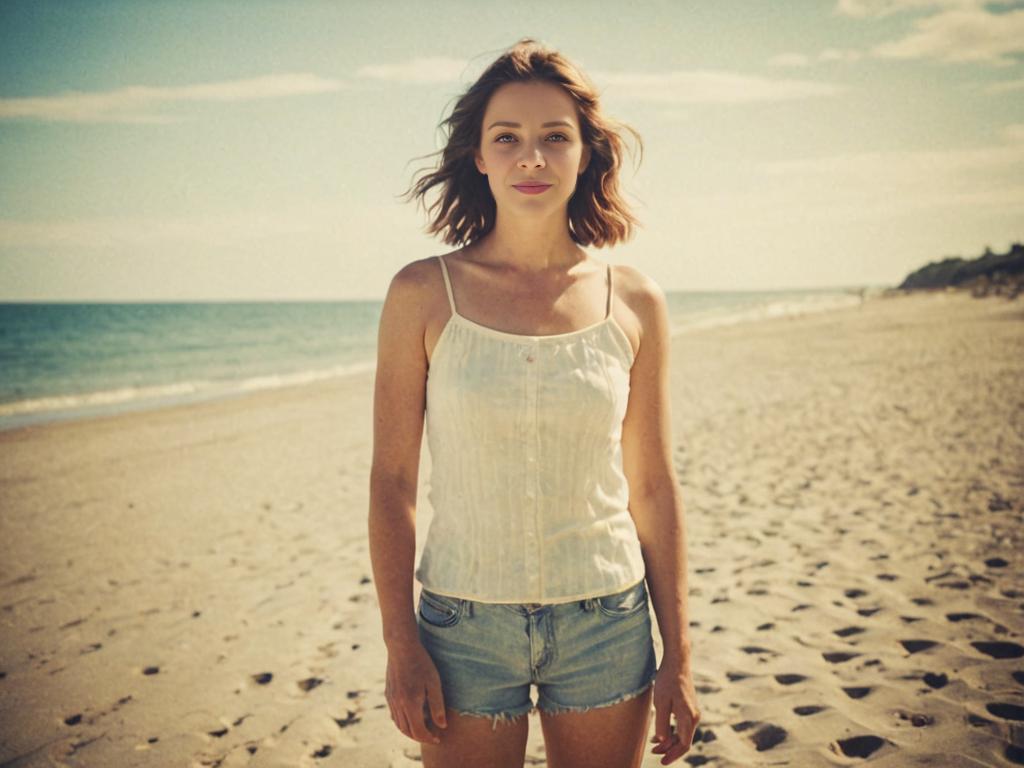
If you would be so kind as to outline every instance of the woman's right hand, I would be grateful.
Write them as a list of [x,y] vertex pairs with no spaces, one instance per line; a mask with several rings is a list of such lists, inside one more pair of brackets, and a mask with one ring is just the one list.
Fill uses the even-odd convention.
[[[389,648],[387,665],[385,693],[393,722],[404,735],[419,742],[435,744],[441,742],[439,729],[447,726],[440,677],[433,661],[419,640],[413,640],[395,649]],[[431,723],[427,722],[425,714],[429,711]]]

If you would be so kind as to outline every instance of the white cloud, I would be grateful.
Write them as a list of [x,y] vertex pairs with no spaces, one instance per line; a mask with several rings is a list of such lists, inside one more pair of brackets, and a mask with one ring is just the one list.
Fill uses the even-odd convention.
[[769,180],[765,187],[779,192],[775,202],[784,207],[796,203],[823,212],[833,209],[850,217],[863,218],[909,211],[949,209],[984,208],[994,211],[1024,211],[1024,123],[1005,126],[1000,132],[1003,144],[972,148],[851,153],[818,158],[761,163],[758,168]]
[[341,82],[306,73],[261,76],[249,79],[176,86],[129,86],[108,91],[92,92],[68,91],[54,96],[0,99],[0,120],[28,119],[52,122],[105,123],[161,123],[178,122],[182,118],[161,114],[156,109],[164,105],[197,102],[239,102],[280,98],[337,91],[345,87]]
[[1024,142],[1024,123],[1018,123],[1005,126],[1000,130],[1000,135],[1008,142]]
[[844,49],[826,48],[818,54],[818,61],[856,61],[863,58],[863,53],[854,49]]
[[618,100],[665,104],[779,102],[834,95],[846,90],[845,86],[835,84],[805,80],[781,79],[719,71],[696,70],[660,73],[594,72],[591,78],[605,94]]
[[856,18],[882,18],[901,12],[919,9],[948,8],[979,8],[985,5],[984,0],[839,0],[834,12],[837,15],[844,15]]
[[934,59],[949,62],[986,62],[999,66],[1011,66],[1017,62],[1010,54],[1024,53],[1024,8],[996,15],[980,8],[956,8],[913,21],[914,30],[902,38],[875,46],[869,51],[870,55],[881,58],[910,59]]
[[826,49],[815,55],[789,52],[776,55],[769,60],[770,65],[788,67],[805,67],[811,64],[838,60],[855,61],[865,58],[908,60],[935,60],[953,63],[966,62],[981,62],[1000,67],[1012,66],[1020,62],[1014,56],[1024,53],[1024,8],[1019,8],[1019,2],[987,2],[983,0],[839,0],[833,11],[834,15],[867,20],[879,20],[899,13],[918,11],[918,16],[911,21],[912,29],[901,37],[878,44],[865,51]]
[[1017,78],[1019,79],[1001,81],[987,84],[983,89],[989,93],[1002,93],[1020,90],[1024,89],[1024,78]]
[[466,60],[442,57],[420,57],[404,62],[393,64],[366,65],[359,68],[356,73],[357,77],[407,84],[419,84],[457,82],[462,78],[467,66]]
[[807,55],[799,53],[781,53],[769,59],[768,64],[774,66],[798,68],[807,66],[811,63],[810,59]]
[[809,55],[795,52],[791,52],[779,54],[769,59],[768,64],[772,66],[787,67],[806,67],[816,63],[839,61],[858,61],[864,57],[863,52],[852,49],[845,49],[827,48],[814,55]]
[[[398,206],[364,206],[355,211],[346,201],[329,199],[317,202],[305,201],[288,208],[277,206],[269,210],[253,210],[224,214],[198,214],[181,216],[97,216],[42,220],[0,219],[0,249],[13,248],[134,249],[145,253],[155,245],[163,246],[171,244],[194,247],[223,248],[261,244],[274,238],[337,237],[344,239],[346,232],[363,232],[367,222],[387,222],[399,211]],[[361,226],[354,231],[350,224],[359,221]]]
[[[590,78],[603,92],[617,99],[669,104],[774,102],[833,95],[846,89],[838,85],[813,81],[779,79],[720,71],[695,70],[686,71],[643,73],[600,71],[590,71]],[[403,84],[459,82],[466,76],[467,64],[464,60],[441,57],[428,57],[390,64],[366,65],[356,71],[357,77]]]

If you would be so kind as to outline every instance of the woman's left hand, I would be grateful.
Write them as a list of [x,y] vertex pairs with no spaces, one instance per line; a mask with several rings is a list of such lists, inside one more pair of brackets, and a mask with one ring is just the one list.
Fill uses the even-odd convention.
[[[653,697],[655,710],[655,735],[652,740],[659,743],[651,750],[655,754],[664,754],[660,764],[667,765],[683,756],[690,748],[695,730],[700,719],[689,662],[672,655],[666,655],[663,659],[655,680]],[[670,718],[674,713],[676,720],[675,728],[670,723]]]

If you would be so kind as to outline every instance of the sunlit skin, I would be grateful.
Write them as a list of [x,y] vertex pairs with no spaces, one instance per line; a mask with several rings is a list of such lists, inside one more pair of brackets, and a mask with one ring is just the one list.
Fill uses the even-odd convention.
[[[568,227],[568,202],[575,190],[578,177],[585,169],[590,157],[590,148],[583,143],[573,100],[562,88],[548,83],[508,83],[497,89],[489,101],[481,126],[481,144],[476,156],[476,167],[485,175],[497,205],[496,225],[484,241],[489,258],[500,262],[517,264],[532,270],[563,264],[568,260],[577,260],[583,255],[570,237]],[[514,185],[529,180],[542,181],[553,185],[542,194],[528,195],[515,190]],[[518,123],[519,127],[493,124],[497,122]],[[543,125],[558,121],[565,125]]]

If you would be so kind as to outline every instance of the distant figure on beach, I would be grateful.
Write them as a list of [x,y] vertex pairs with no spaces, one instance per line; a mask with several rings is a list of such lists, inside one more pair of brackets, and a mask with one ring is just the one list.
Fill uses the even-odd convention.
[[[386,696],[396,728],[420,744],[425,768],[523,766],[531,711],[538,710],[550,767],[622,768],[641,765],[653,701],[656,753],[669,765],[689,750],[699,720],[688,633],[684,508],[672,459],[669,396],[669,317],[664,293],[652,279],[630,266],[599,263],[584,250],[628,240],[636,223],[618,191],[625,127],[603,115],[594,86],[569,60],[527,37],[499,57],[459,98],[447,120],[448,138],[437,167],[413,186],[412,197],[440,186],[429,231],[459,249],[405,264],[390,281],[379,324],[369,518],[370,551],[387,651]],[[433,516],[415,573],[418,472],[424,426],[431,454],[430,499]],[[657,665],[649,604],[656,612],[664,652]],[[414,607],[414,575],[423,587]]]

